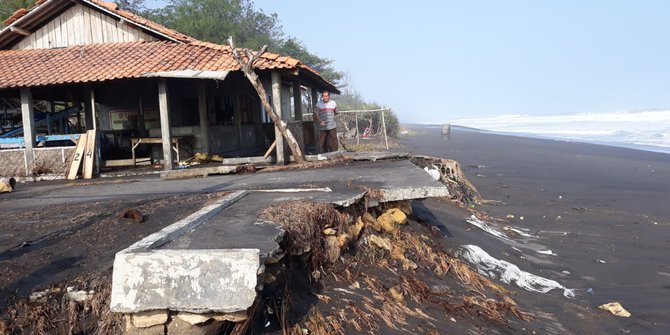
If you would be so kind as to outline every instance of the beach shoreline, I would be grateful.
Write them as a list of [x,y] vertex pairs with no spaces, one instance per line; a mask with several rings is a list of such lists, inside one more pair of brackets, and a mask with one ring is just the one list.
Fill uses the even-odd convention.
[[[528,132],[519,132],[492,130],[477,128],[455,124],[451,124],[450,128],[455,130],[462,131],[476,132],[478,133],[504,136],[508,136],[556,141],[571,143],[578,143],[598,145],[643,151],[670,154],[670,147],[639,144],[626,142],[582,139],[577,137],[566,137],[546,135]],[[417,129],[430,129],[434,128],[441,129],[442,125],[440,124],[405,124],[406,128]]]
[[[497,205],[477,205],[476,210],[504,220],[496,228],[507,226],[522,229],[535,237],[533,243],[541,244],[556,255],[535,254],[526,250],[520,251],[466,222],[468,212],[451,209],[433,200],[423,201],[423,214],[438,218],[435,223],[448,231],[453,248],[458,249],[467,244],[478,245],[492,256],[518,265],[522,270],[555,280],[578,293],[575,299],[569,299],[554,291],[545,294],[518,290],[517,299],[523,306],[542,316],[549,333],[623,333],[666,334],[670,329],[666,316],[670,310],[670,288],[668,281],[670,266],[669,246],[670,210],[666,204],[670,194],[670,155],[660,153],[584,143],[492,134],[452,127],[450,137],[441,137],[440,127],[410,126],[412,134],[401,141],[411,153],[451,158],[459,161],[466,175],[479,190],[484,199],[495,201]],[[619,318],[597,309],[598,305],[617,300],[634,315],[630,318]]]

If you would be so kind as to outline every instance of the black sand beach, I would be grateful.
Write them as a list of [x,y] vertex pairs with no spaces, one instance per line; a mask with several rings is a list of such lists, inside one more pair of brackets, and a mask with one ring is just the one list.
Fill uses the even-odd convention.
[[[457,209],[437,200],[428,200],[415,206],[417,216],[441,226],[456,249],[465,244],[477,245],[496,258],[508,261],[533,274],[557,281],[565,287],[576,289],[576,299],[565,298],[559,289],[543,294],[512,287],[522,308],[535,314],[536,319],[529,328],[519,333],[578,334],[670,334],[670,178],[670,155],[620,148],[579,143],[486,134],[453,126],[450,138],[442,138],[439,126],[415,126],[410,128],[415,134],[406,136],[403,142],[413,154],[423,154],[454,159],[460,162],[467,176],[478,189],[484,199],[499,201],[497,205],[477,205],[476,209],[498,218],[514,215],[513,219],[493,225],[499,230],[506,225],[523,229],[535,237],[532,241],[553,251],[556,255],[546,255],[519,248],[495,238],[464,220],[471,214],[465,209]],[[629,318],[617,317],[597,308],[598,304],[618,301],[633,315]]]

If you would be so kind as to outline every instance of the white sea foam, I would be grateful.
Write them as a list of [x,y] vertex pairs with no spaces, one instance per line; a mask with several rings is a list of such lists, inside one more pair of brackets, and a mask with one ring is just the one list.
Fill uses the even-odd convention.
[[508,115],[485,118],[470,118],[458,120],[453,123],[463,126],[498,132],[535,135],[553,138],[632,147],[641,146],[649,146],[652,151],[655,146],[655,151],[670,152],[670,110],[653,111],[567,114],[559,115]]
[[568,289],[556,281],[542,277],[533,274],[522,270],[514,264],[506,261],[494,258],[478,246],[474,245],[463,245],[459,251],[459,256],[475,266],[480,274],[496,279],[508,284],[514,284],[523,289],[534,292],[547,293],[554,289],[563,290],[563,296],[574,299],[575,295],[574,289]]

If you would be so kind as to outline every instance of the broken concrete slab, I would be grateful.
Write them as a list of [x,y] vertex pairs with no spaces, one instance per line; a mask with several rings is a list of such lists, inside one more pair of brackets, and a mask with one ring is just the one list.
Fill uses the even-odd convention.
[[185,218],[174,223],[169,226],[164,228],[157,232],[150,235],[135,243],[126,249],[119,252],[121,253],[147,251],[151,249],[156,248],[175,239],[182,234],[189,230],[193,230],[199,225],[203,223],[208,219],[215,215],[225,208],[231,205],[248,194],[246,191],[237,191],[226,195],[220,199],[207,205]]
[[[114,312],[131,313],[160,309],[181,312],[206,313],[230,313],[247,310],[255,300],[259,274],[263,272],[263,260],[281,257],[280,243],[284,229],[276,224],[258,219],[258,213],[266,207],[285,201],[305,200],[347,206],[357,203],[371,190],[375,190],[379,202],[409,200],[448,195],[448,188],[433,179],[424,171],[408,161],[387,161],[378,163],[368,163],[314,170],[286,171],[233,178],[227,187],[247,188],[251,191],[236,191],[130,246],[117,254],[114,264],[111,307]],[[274,189],[279,186],[289,186],[285,189]],[[181,181],[169,182],[184,185]]]
[[[112,183],[92,186],[69,187],[59,184],[39,184],[21,188],[13,194],[12,199],[6,199],[4,205],[15,209],[24,208],[32,208],[37,201],[43,206],[79,203],[106,200],[117,200],[150,199],[188,193],[211,193],[225,190],[329,187],[334,190],[354,189],[350,187],[359,185],[377,189],[403,188],[407,186],[420,187],[420,185],[434,187],[445,187],[440,183],[434,180],[423,170],[407,160],[389,160],[373,162],[355,162],[318,169],[259,172],[252,174],[233,175],[231,174],[184,180],[173,180],[169,182],[150,176],[135,178],[132,183],[126,183],[122,185]],[[151,188],[151,194],[146,192]],[[445,195],[447,190],[443,188]]]
[[199,177],[206,177],[210,175],[223,175],[238,172],[239,168],[236,164],[235,166],[220,166],[200,167],[196,167],[184,169],[165,171],[160,173],[161,179],[169,180],[182,179],[194,178]]
[[256,297],[257,274],[260,266],[259,249],[230,249],[228,250],[155,250],[148,252],[130,252],[117,254],[114,262],[111,307],[113,312],[132,313],[150,310],[165,309],[175,311],[202,312],[218,312],[229,313],[245,310],[252,305]]
[[365,152],[342,152],[342,157],[356,161],[370,161],[374,162],[379,160],[398,159],[406,158],[410,157],[409,153],[398,152],[380,151],[369,151]]
[[260,156],[256,156],[252,157],[246,157],[228,158],[224,158],[222,162],[223,165],[235,165],[248,164],[265,165],[269,165],[274,162],[271,156],[266,158]]

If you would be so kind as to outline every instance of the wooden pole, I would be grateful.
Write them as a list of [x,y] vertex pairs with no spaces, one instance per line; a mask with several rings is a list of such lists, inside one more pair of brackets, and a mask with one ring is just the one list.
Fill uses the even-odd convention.
[[164,78],[160,78],[158,84],[158,93],[160,121],[162,142],[164,166],[164,170],[173,170],[172,142],[169,115],[168,90],[166,81]]
[[24,139],[24,153],[26,168],[27,177],[32,175],[32,169],[34,158],[35,136],[34,129],[35,125],[34,120],[34,110],[32,94],[29,88],[24,87],[20,89],[20,95],[22,116]]
[[[281,78],[280,74],[276,71],[271,71],[271,78],[272,100],[274,111],[280,111],[276,114],[282,115],[281,110]],[[275,133],[276,155],[276,163],[281,165],[285,164],[284,140],[281,132],[279,128],[275,125]]]
[[301,87],[301,86],[299,82],[294,80],[292,84],[293,88],[293,95],[295,114],[295,121],[299,121],[301,124],[303,120],[302,102]]
[[359,127],[358,117],[358,113],[354,113],[355,117],[356,133],[357,144],[360,144]]
[[97,116],[95,104],[95,92],[93,87],[91,86],[89,89],[89,94],[91,110],[92,126],[92,130],[97,130]]
[[385,110],[381,111],[382,127],[383,127],[385,143],[386,147],[386,150],[389,150],[387,135],[386,127],[385,122]]
[[[286,141],[296,161],[300,164],[306,160],[299,144],[286,124],[276,112],[282,109],[273,109],[267,98],[267,94],[261,82],[253,69],[253,63],[268,49],[265,45],[258,53],[253,53],[247,49],[242,50],[243,54],[248,60],[245,62],[239,52],[234,45],[232,37],[230,37],[229,42],[233,58],[238,62],[243,72],[257,92],[266,111],[282,136]],[[274,95],[274,88],[275,84],[273,79],[273,100],[275,100]],[[277,150],[281,146],[277,142]],[[276,104],[281,102],[274,102]]]
[[[316,118],[313,117],[313,123],[314,139],[315,141],[314,146],[318,153],[321,153],[319,143],[320,145],[320,133],[318,125],[316,121]],[[318,92],[316,88],[312,87],[311,90],[312,107],[312,111],[310,112],[314,113],[316,106],[318,102]]]
[[200,146],[202,151],[209,154],[209,124],[207,112],[206,89],[206,85],[204,81],[200,81],[198,84],[198,107],[200,128],[201,142]]

